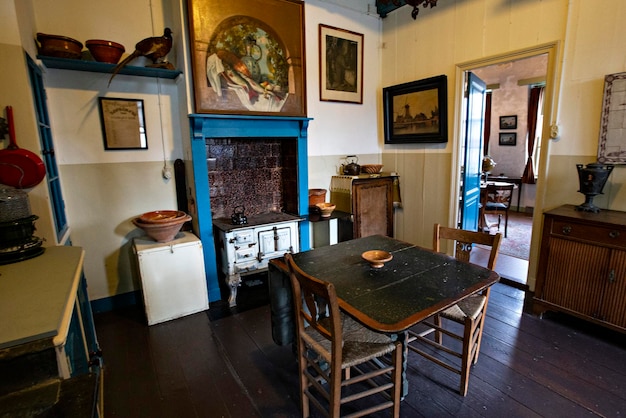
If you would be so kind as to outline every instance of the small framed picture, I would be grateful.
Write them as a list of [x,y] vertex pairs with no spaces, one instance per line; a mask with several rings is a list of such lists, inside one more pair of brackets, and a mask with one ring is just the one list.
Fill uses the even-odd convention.
[[500,122],[500,129],[504,130],[507,129],[517,129],[517,116],[515,115],[512,115],[508,116],[500,116],[499,120]]
[[504,146],[516,146],[516,133],[510,133],[506,132],[506,133],[501,132],[499,135],[499,145]]
[[103,133],[105,150],[117,150],[148,149],[146,132],[144,102],[140,99],[105,98],[100,96],[99,101],[100,115]]
[[348,102],[363,104],[363,34],[320,24],[319,29],[320,84],[320,100],[325,101]]

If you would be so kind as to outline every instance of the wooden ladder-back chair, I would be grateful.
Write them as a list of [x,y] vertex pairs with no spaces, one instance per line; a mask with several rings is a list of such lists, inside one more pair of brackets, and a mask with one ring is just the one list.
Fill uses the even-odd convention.
[[501,184],[493,184],[487,183],[486,188],[486,201],[484,210],[487,212],[495,212],[498,216],[497,226],[499,231],[501,226],[502,214],[504,214],[505,220],[504,233],[504,237],[507,238],[509,210],[513,196],[513,191],[516,185],[511,183]]
[[[460,375],[459,393],[464,396],[467,394],[470,369],[471,365],[477,363],[481,342],[482,332],[490,290],[488,287],[480,294],[470,296],[453,306],[419,324],[423,328],[426,324],[427,330],[419,332],[410,328],[408,332],[408,349],[417,353],[439,365]],[[440,242],[444,239],[455,241],[455,255],[458,260],[469,262],[473,244],[478,244],[490,247],[490,253],[486,268],[493,270],[495,266],[502,237],[500,233],[489,235],[480,232],[449,228],[435,224],[434,229],[433,247],[436,252],[440,252]],[[455,333],[442,325],[442,318],[456,322],[464,326],[463,334]],[[440,350],[460,360],[450,361],[443,356],[437,356],[423,350],[426,346]],[[462,348],[460,352],[450,347],[450,343],[444,344],[443,334],[449,337],[462,342]]]
[[[402,362],[402,345],[387,335],[371,331],[339,310],[337,296],[333,284],[313,277],[302,271],[295,263],[291,254],[285,254],[285,260],[289,269],[292,286],[297,330],[297,349],[299,368],[301,406],[303,417],[309,417],[311,403],[325,415],[338,418],[344,405],[343,416],[358,417],[391,408],[393,417],[398,417],[400,408]],[[365,397],[371,397],[361,402],[351,403]],[[365,408],[355,412],[357,406]]]

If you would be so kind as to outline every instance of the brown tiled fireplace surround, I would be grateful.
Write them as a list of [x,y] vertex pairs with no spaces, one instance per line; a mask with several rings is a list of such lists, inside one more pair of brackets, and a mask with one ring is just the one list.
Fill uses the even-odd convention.
[[246,215],[255,215],[270,212],[284,212],[298,214],[297,181],[297,143],[293,139],[269,138],[207,138],[206,143],[212,218],[230,217],[237,206],[244,206]]

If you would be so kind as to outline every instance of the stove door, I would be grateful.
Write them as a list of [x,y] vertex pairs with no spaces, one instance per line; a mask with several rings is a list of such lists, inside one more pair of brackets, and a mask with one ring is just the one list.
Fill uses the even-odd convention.
[[287,252],[293,252],[294,243],[292,239],[293,233],[293,225],[287,225],[285,226],[280,226],[265,230],[259,230],[258,235],[259,250],[258,257],[258,261],[278,257]]

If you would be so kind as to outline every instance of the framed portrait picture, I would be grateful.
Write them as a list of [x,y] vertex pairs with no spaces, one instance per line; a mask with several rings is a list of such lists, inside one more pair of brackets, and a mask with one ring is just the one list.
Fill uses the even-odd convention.
[[626,100],[626,72],[611,74],[605,76],[601,117],[601,121],[598,150],[598,162],[605,164],[626,164],[626,132],[623,128],[625,124],[626,118],[624,111],[624,104]]
[[434,77],[384,88],[383,95],[385,144],[401,143],[443,143],[448,141],[447,126],[447,76],[442,75]]
[[499,120],[500,124],[500,128],[501,130],[512,129],[517,129],[517,116],[515,115],[512,115],[508,116],[500,116]]
[[499,132],[499,145],[506,146],[516,146],[516,133],[505,132],[501,132],[500,134]]
[[99,103],[100,117],[102,126],[105,150],[119,150],[142,149],[148,149],[145,120],[145,112],[143,100],[137,99],[109,98],[99,97]]
[[194,99],[196,113],[290,116],[306,116],[304,21],[304,3],[297,0],[187,0],[190,30]]
[[355,32],[320,24],[319,28],[320,100],[325,101],[349,102],[363,104],[363,35]]

